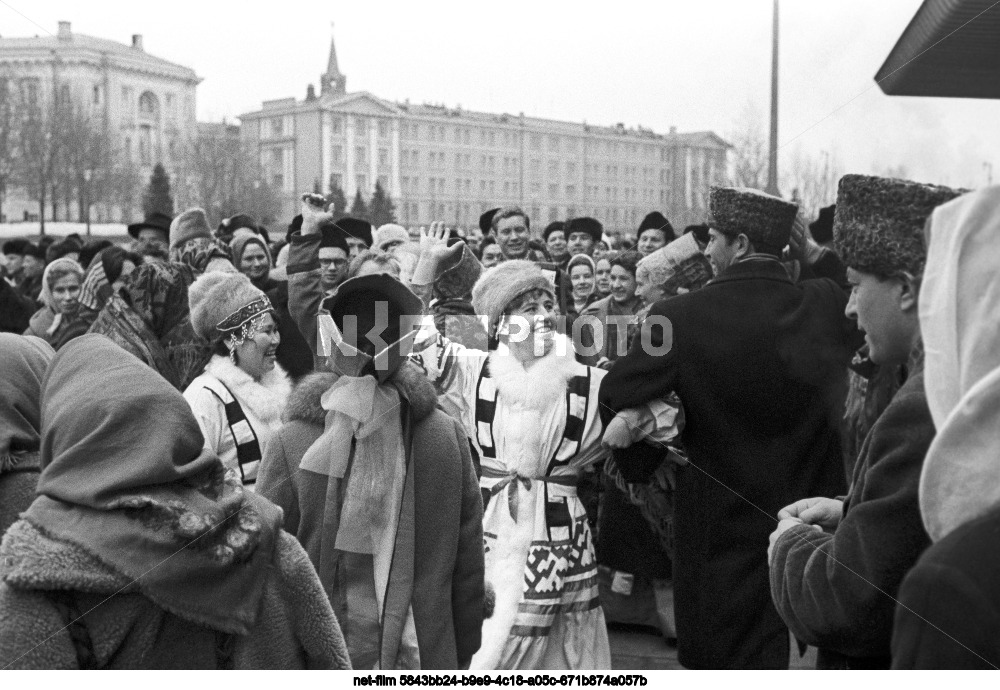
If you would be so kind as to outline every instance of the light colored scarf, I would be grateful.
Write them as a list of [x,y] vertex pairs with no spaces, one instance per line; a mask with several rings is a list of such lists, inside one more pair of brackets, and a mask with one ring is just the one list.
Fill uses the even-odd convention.
[[[395,387],[389,384],[380,385],[372,376],[341,376],[321,398],[321,405],[327,412],[324,432],[304,454],[300,468],[346,481],[335,546],[338,550],[373,555],[377,599],[381,615],[389,579],[406,471],[406,463],[399,394]],[[355,456],[351,459],[352,442]]]

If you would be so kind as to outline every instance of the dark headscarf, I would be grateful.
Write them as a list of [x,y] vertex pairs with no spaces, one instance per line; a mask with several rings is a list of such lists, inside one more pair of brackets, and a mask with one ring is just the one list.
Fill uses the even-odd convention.
[[42,379],[55,353],[51,346],[42,339],[31,336],[22,336],[0,332],[0,473],[15,466],[21,453],[38,451],[40,444]]
[[119,295],[112,296],[91,328],[91,332],[105,335],[121,347],[151,366],[179,390],[183,390],[202,370],[212,354],[212,345],[195,334],[190,322],[187,292],[197,273],[188,265],[171,262],[153,262],[136,268]]
[[273,563],[281,513],[271,502],[243,490],[233,472],[226,470],[216,455],[205,448],[201,431],[184,397],[150,369],[103,337],[89,333],[71,342],[52,360],[42,388],[41,472],[37,498],[24,517],[45,533],[80,547],[137,583],[142,594],[165,610],[223,632],[246,635],[255,622],[268,571]]

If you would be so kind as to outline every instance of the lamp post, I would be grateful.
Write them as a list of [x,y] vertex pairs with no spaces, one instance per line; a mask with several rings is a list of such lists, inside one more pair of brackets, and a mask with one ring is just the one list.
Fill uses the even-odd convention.
[[91,204],[90,195],[90,183],[92,176],[92,172],[89,168],[84,170],[83,176],[85,181],[84,188],[85,214],[86,222],[86,235],[89,239],[91,235],[90,208]]
[[769,159],[768,178],[766,192],[775,196],[780,196],[778,185],[778,173],[777,169],[778,161],[777,151],[778,147],[778,75],[779,53],[779,0],[774,0],[773,7],[772,50],[771,100]]

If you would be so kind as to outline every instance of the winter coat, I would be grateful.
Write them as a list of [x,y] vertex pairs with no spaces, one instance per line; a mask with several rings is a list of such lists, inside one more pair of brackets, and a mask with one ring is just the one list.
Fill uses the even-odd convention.
[[892,635],[892,668],[897,669],[995,669],[1000,666],[1000,554],[996,547],[1000,526],[1000,506],[988,514],[959,527],[929,548],[905,578],[899,592]]
[[278,329],[281,339],[276,352],[276,358],[279,365],[285,370],[292,381],[297,381],[307,374],[312,373],[314,361],[312,349],[305,340],[291,316],[288,307],[288,281],[281,281],[269,280],[268,285],[262,286],[276,311]]
[[34,499],[40,470],[39,463],[39,453],[35,452],[19,454],[15,462],[11,459],[0,459],[0,538],[8,528],[18,520],[20,514],[29,507]]
[[[415,529],[412,606],[422,669],[466,669],[473,654],[479,649],[484,607],[484,572],[482,500],[464,431],[456,421],[436,408],[437,398],[432,386],[413,364],[407,364],[394,376],[411,412],[412,427],[411,462],[415,477]],[[298,537],[318,571],[339,618],[347,624],[347,593],[333,589],[337,572],[325,572],[323,552],[333,546],[322,532],[325,514],[340,507],[327,505],[329,477],[299,468],[303,455],[323,432],[326,412],[320,406],[320,397],[338,377],[331,373],[315,373],[304,378],[292,392],[285,415],[288,421],[273,438],[262,463],[257,490],[285,511],[284,528]],[[401,621],[406,616],[406,609],[397,612]]]
[[[677,470],[675,517],[676,559],[674,570],[679,661],[688,668],[787,668],[789,635],[770,598],[766,545],[777,511],[804,496],[842,494],[845,484],[838,427],[843,407],[848,362],[860,343],[854,324],[843,316],[848,295],[831,280],[818,280],[794,284],[779,261],[756,254],[737,263],[700,290],[656,303],[644,323],[659,323],[664,317],[672,326],[669,352],[659,355],[645,351],[642,338],[612,367],[601,388],[602,415],[677,393],[688,420],[680,439],[692,463]],[[647,345],[663,349],[663,329],[650,327]]]
[[15,287],[11,286],[5,279],[0,278],[0,332],[8,332],[22,335],[29,326],[31,317],[36,308],[35,303],[24,298]]
[[[206,446],[212,449],[227,466],[240,472],[236,444],[227,421],[226,405],[207,387],[219,381],[227,387],[242,409],[256,437],[263,456],[272,437],[282,427],[281,414],[287,401],[291,386],[284,371],[277,365],[257,381],[226,357],[217,355],[212,357],[203,374],[196,378],[184,392],[184,396],[190,405],[204,437]],[[249,470],[244,466],[244,484],[251,484],[256,481],[256,470]]]
[[803,524],[790,528],[775,541],[770,569],[772,598],[781,616],[797,639],[820,648],[817,663],[819,668],[888,668],[896,594],[904,577],[930,543],[921,518],[918,493],[922,464],[935,433],[924,389],[923,373],[914,373],[899,390],[872,429],[862,447],[841,521],[832,535]]
[[79,669],[78,654],[71,635],[80,627],[71,626],[52,593],[68,590],[92,643],[95,667],[111,669],[294,669],[298,668],[349,669],[350,665],[343,637],[308,558],[296,540],[282,531],[278,536],[276,565],[270,572],[252,635],[228,637],[206,626],[203,621],[184,618],[161,609],[139,592],[139,586],[77,546],[49,537],[23,519],[7,532],[0,547],[0,659],[8,669]]

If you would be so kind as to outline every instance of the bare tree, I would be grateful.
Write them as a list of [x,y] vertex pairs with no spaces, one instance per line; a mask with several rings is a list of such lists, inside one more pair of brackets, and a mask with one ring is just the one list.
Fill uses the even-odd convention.
[[54,174],[59,156],[61,139],[58,132],[58,121],[53,101],[46,108],[37,102],[23,100],[19,109],[17,174],[16,179],[27,191],[30,196],[38,201],[41,234],[45,231],[45,208],[49,190],[53,185]]
[[761,112],[754,102],[748,101],[745,105],[729,138],[733,146],[729,157],[732,163],[731,174],[731,185],[764,190],[767,182],[768,162],[768,145]]
[[238,213],[246,213],[266,224],[274,221],[280,208],[280,203],[273,189],[266,183],[256,150],[239,137],[238,131],[228,124],[213,124],[199,127],[198,134],[190,144],[185,167],[189,172],[187,182],[187,198],[204,209],[213,223]]
[[821,151],[818,157],[805,153],[800,147],[796,147],[785,161],[781,178],[782,188],[791,192],[792,199],[798,203],[803,214],[808,220],[818,216],[820,208],[835,203],[836,199],[838,181],[842,173],[837,158],[826,151]]
[[0,218],[3,217],[2,209],[6,192],[14,178],[16,171],[15,165],[19,132],[19,125],[16,100],[17,97],[13,82],[6,73],[0,71]]

